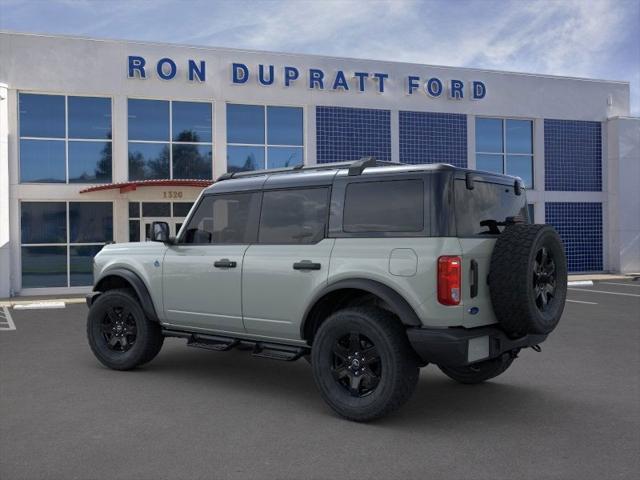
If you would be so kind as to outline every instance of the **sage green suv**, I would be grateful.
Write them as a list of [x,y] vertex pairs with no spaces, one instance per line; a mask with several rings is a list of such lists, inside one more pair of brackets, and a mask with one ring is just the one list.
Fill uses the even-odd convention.
[[566,293],[566,260],[562,242],[552,226],[529,224],[525,190],[518,178],[439,165],[400,165],[366,158],[356,162],[226,174],[202,192],[175,239],[164,222],[153,223],[150,242],[106,245],[95,258],[94,292],[88,296],[88,341],[97,358],[111,369],[128,370],[150,361],[159,353],[165,337],[186,338],[188,346],[223,351],[239,346],[252,349],[254,356],[290,361],[303,357],[309,360],[319,392],[332,409],[349,420],[366,421],[386,415],[406,402],[416,387],[420,368],[433,363],[455,381],[471,384],[490,379],[506,371],[522,348],[538,346],[556,326],[563,311]]

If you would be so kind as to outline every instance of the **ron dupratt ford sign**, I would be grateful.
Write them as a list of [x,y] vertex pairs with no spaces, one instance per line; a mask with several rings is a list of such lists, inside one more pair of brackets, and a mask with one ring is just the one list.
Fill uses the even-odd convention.
[[[330,72],[317,68],[301,69],[295,66],[264,64],[250,65],[232,62],[229,69],[229,79],[233,84],[242,85],[255,82],[266,87],[277,85],[287,88],[300,83],[311,89],[347,92],[351,91],[362,92],[372,91],[384,94],[389,74],[382,72],[371,72],[338,70]],[[407,75],[402,79],[406,95],[413,95],[420,92],[433,98],[446,97],[456,100],[468,99],[477,100],[483,99],[487,92],[485,84],[480,81],[465,82],[458,79],[444,79],[433,76],[425,78],[415,75]],[[128,77],[143,79],[153,75],[163,80],[172,80],[179,76],[194,82],[205,82],[207,78],[206,64],[204,60],[188,60],[186,65],[178,65],[173,59],[165,57],[151,63],[141,56],[128,56]]]

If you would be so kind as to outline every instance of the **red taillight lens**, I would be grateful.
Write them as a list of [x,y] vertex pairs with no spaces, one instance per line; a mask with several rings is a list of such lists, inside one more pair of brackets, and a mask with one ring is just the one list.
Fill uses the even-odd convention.
[[457,305],[460,303],[461,281],[461,258],[457,256],[441,256],[438,260],[438,301],[444,305]]

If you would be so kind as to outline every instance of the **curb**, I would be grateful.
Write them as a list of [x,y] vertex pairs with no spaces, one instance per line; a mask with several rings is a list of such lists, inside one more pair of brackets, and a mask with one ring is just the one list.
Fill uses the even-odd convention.
[[[21,309],[50,308],[62,308],[60,307],[56,307],[46,306],[49,304],[86,304],[86,300],[83,298],[51,298],[53,299],[39,300],[14,300],[0,301],[0,307],[9,307],[14,308],[17,306]],[[32,306],[29,305],[38,305],[38,307]]]
[[579,280],[575,281],[568,281],[567,285],[570,287],[575,286],[593,286],[593,281],[589,280]]

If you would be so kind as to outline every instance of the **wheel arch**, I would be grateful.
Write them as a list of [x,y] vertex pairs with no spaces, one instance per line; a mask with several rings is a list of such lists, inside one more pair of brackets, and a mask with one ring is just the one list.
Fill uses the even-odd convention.
[[91,302],[92,302],[102,293],[109,290],[117,288],[129,288],[134,291],[146,316],[151,320],[157,322],[159,321],[151,296],[147,287],[138,274],[126,268],[117,268],[106,271],[103,275],[94,285],[93,291],[98,293],[98,295],[93,296]]
[[375,280],[360,278],[337,281],[325,287],[315,296],[304,314],[301,324],[301,338],[310,342],[324,319],[331,313],[349,305],[355,300],[367,298],[381,303],[381,307],[396,315],[405,326],[420,326],[422,323],[414,310],[404,297],[391,287]]

